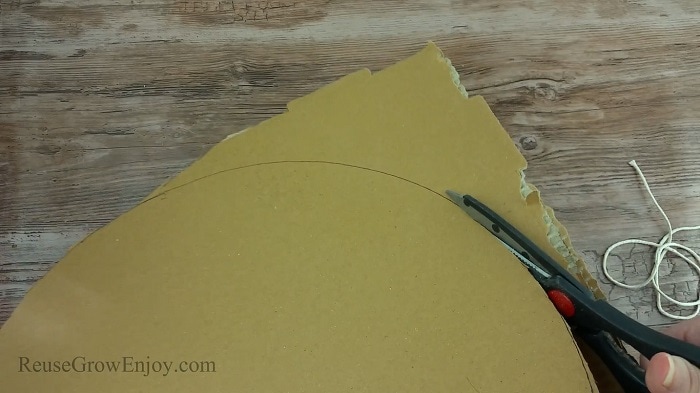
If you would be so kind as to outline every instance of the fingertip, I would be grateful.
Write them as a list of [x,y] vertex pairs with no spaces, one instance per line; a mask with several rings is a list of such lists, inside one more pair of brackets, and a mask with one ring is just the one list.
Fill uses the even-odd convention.
[[669,354],[664,353],[656,353],[648,362],[646,369],[645,380],[648,388],[651,393],[668,393],[672,392],[668,388],[673,376],[672,370],[673,366],[672,361]]

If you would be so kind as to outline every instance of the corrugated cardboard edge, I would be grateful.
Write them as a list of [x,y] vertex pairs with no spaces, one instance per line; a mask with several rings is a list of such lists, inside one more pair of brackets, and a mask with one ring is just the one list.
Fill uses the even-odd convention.
[[[547,237],[550,243],[567,263],[566,269],[573,274],[593,292],[596,298],[604,299],[605,297],[597,282],[589,272],[582,257],[575,251],[566,228],[556,219],[554,211],[543,202],[539,191],[535,186],[526,182],[525,177],[526,167],[521,169],[521,195],[526,203],[539,203],[545,213],[542,218],[548,229]],[[452,75],[453,82],[465,98],[468,98],[468,93],[465,87],[461,82],[459,74],[452,64],[451,60],[440,51],[442,55],[442,61],[446,63],[449,68]]]
[[[525,172],[526,168],[522,168],[520,172],[521,176],[521,196],[528,204],[533,203],[539,203],[545,213],[542,218],[548,229],[547,237],[550,243],[568,264],[564,266],[592,291],[597,298],[602,299],[605,297],[598,284],[588,270],[583,259],[575,250],[572,244],[566,228],[556,219],[554,211],[543,202],[539,191],[535,186],[526,182],[525,177]],[[470,97],[465,87],[461,82],[459,74],[452,64],[451,60],[442,54],[442,60],[449,68],[452,75],[453,82],[460,92],[466,98]]]
[[596,298],[605,300],[605,296],[598,284],[596,279],[590,274],[582,257],[576,251],[573,246],[567,230],[557,219],[553,209],[545,204],[542,200],[539,190],[533,185],[525,181],[525,167],[521,172],[521,196],[529,203],[539,203],[543,208],[544,214],[542,218],[548,229],[547,237],[550,243],[564,259],[567,263],[566,268],[591,290]]
[[[547,237],[550,243],[567,263],[566,268],[591,290],[597,299],[606,299],[604,294],[597,283],[588,270],[582,257],[575,251],[566,228],[557,220],[553,209],[543,203],[538,188],[525,181],[525,167],[521,171],[521,195],[527,203],[539,203],[543,208],[543,219],[548,229]],[[587,345],[581,338],[572,334],[572,338],[576,341],[582,359],[586,360],[588,366],[587,370],[596,382],[598,388],[601,392],[612,393],[622,393],[623,389],[617,382],[613,375],[594,350]],[[624,350],[621,342],[617,343]]]

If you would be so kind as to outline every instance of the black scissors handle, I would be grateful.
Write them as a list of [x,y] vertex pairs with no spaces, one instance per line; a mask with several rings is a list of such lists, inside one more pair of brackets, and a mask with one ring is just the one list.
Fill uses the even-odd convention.
[[700,347],[658,332],[640,323],[624,314],[604,300],[596,300],[586,294],[582,293],[567,280],[560,276],[554,276],[540,283],[546,290],[555,289],[562,291],[573,303],[575,307],[575,314],[570,317],[565,317],[572,327],[582,328],[593,332],[600,331],[605,331],[618,338],[635,348],[645,357],[650,358],[657,353],[664,352],[681,357],[700,368]]
[[562,315],[573,329],[596,351],[601,359],[611,371],[625,391],[629,393],[647,393],[644,369],[614,341],[613,337],[620,339],[636,349],[645,357],[650,358],[657,353],[664,352],[684,358],[696,366],[700,366],[700,347],[679,340],[656,331],[632,319],[614,307],[604,300],[595,300],[579,291],[566,280],[559,275],[540,283],[545,290],[558,290],[564,292],[574,305],[575,313],[569,317]]

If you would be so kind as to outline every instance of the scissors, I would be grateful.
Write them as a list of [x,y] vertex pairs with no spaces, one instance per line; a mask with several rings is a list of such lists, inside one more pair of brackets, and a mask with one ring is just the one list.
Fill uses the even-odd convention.
[[576,279],[561,265],[554,260],[514,227],[488,207],[473,197],[449,190],[445,192],[452,201],[503,243],[507,249],[519,259],[542,287],[558,311],[570,326],[599,356],[625,391],[632,393],[648,393],[644,371],[634,358],[627,353],[618,342],[622,340],[640,352],[645,358],[650,358],[657,353],[664,352],[683,358],[700,368],[700,347],[679,340],[658,332],[628,317],[604,300],[596,299],[591,291]]

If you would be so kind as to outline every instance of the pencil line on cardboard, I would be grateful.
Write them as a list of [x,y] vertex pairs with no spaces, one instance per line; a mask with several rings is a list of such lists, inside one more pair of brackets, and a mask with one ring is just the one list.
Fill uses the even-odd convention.
[[396,175],[376,169],[351,164],[319,160],[283,160],[279,161],[273,161],[246,165],[233,168],[223,169],[189,181],[185,183],[173,187],[140,202],[144,203],[164,195],[170,192],[217,175],[238,170],[254,167],[268,165],[273,165],[289,163],[300,163],[323,164],[334,165],[370,171],[388,176],[413,184],[430,192],[448,201],[452,202],[447,196],[435,191],[430,188],[415,181]]

